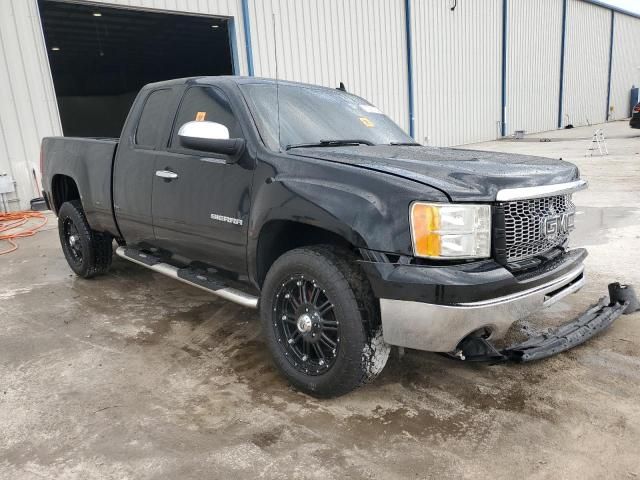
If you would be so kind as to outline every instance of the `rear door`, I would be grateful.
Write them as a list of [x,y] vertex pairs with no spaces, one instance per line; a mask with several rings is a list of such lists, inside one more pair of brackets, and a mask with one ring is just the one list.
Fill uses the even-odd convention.
[[228,128],[231,138],[244,138],[241,125],[233,111],[226,95],[220,88],[209,86],[192,86],[186,90],[180,104],[166,151],[158,152],[155,165],[156,175],[153,180],[153,220],[156,245],[190,260],[203,262],[234,272],[246,273],[246,245],[253,163],[246,159],[247,154],[236,163],[228,163],[228,156],[185,149],[180,146],[177,133],[182,124],[192,121],[204,120],[220,123]]
[[119,228],[128,245],[139,245],[152,244],[154,239],[152,220],[152,193],[157,151],[168,134],[173,116],[170,112],[175,111],[177,95],[172,88],[161,88],[143,93],[134,106],[126,125],[116,155],[113,176],[113,200],[115,213]]

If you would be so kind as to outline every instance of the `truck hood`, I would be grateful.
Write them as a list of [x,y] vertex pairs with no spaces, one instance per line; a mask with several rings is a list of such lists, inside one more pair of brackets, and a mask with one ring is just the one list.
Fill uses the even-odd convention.
[[495,201],[497,192],[502,189],[539,186],[570,182],[579,178],[578,168],[573,164],[560,160],[525,155],[449,148],[380,145],[374,146],[323,147],[291,150],[290,154],[346,164],[394,175],[418,182],[438,189],[450,197],[451,201]]

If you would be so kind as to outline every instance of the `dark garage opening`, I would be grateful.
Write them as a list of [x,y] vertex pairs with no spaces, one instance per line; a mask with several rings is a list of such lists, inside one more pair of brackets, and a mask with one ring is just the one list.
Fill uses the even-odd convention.
[[229,19],[162,13],[62,2],[54,0],[40,0],[39,7],[64,135],[91,137],[119,137],[125,118],[139,89],[147,83],[181,77],[209,75],[230,75],[234,72]]

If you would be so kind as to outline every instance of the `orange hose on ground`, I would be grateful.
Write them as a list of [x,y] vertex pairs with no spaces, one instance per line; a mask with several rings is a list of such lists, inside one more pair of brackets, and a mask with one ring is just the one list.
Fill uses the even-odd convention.
[[[46,224],[48,219],[45,215],[39,212],[31,211],[18,211],[20,212],[0,213],[0,241],[8,242],[10,246],[7,250],[0,251],[0,255],[6,254],[15,251],[18,247],[14,240],[18,238],[33,236],[36,232]],[[33,226],[30,225],[24,228],[20,228],[26,224],[32,219],[41,219],[41,222]]]

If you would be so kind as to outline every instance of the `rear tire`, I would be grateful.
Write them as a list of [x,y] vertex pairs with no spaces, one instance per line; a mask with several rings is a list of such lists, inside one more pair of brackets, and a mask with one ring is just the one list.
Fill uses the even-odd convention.
[[296,388],[317,397],[334,397],[344,394],[373,379],[383,370],[391,349],[382,339],[378,304],[366,277],[358,267],[354,256],[348,250],[330,246],[315,246],[292,250],[278,258],[267,274],[262,291],[260,309],[263,331],[268,347],[279,370]]
[[60,240],[64,255],[71,269],[79,276],[87,279],[107,272],[111,264],[113,252],[112,245],[112,239],[111,235],[91,230],[79,200],[64,202],[58,213],[58,227]]

